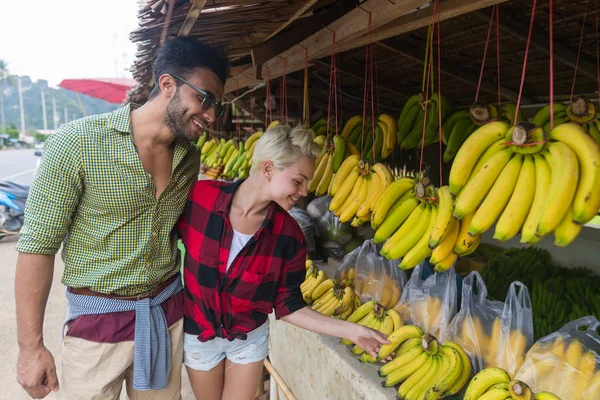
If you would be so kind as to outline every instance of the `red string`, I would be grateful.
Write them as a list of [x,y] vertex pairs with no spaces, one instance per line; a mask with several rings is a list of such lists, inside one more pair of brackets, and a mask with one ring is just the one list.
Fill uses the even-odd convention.
[[510,146],[512,145],[520,147],[524,147],[535,146],[540,144],[544,144],[548,142],[547,140],[543,140],[543,141],[528,143],[520,144],[510,141],[505,142],[505,145]]
[[[427,73],[425,95],[425,102],[424,117],[423,115],[424,122],[422,136],[419,168],[419,172],[421,175],[422,170],[424,150],[425,135],[427,126],[427,111],[429,99],[429,88],[431,73],[431,63],[429,60],[427,68]],[[432,14],[432,18],[431,27],[432,25],[431,36],[429,42],[429,47],[427,50],[429,53],[429,59],[430,61],[433,54],[433,40],[435,33],[435,17],[438,5],[438,1],[434,1],[434,6]]]
[[497,41],[496,45],[497,53],[497,69],[498,97],[498,107],[501,107],[501,93],[500,70],[500,35],[499,12],[499,5],[497,4],[495,5],[496,11],[496,37]]
[[[251,129],[252,133],[254,131],[253,124],[253,91],[251,91],[250,94],[250,119]],[[252,78],[250,78],[250,87],[252,90]]]
[[487,37],[486,39],[483,57],[480,73],[479,79],[476,91],[475,103],[479,102],[478,101],[482,80],[487,53],[493,24],[493,22],[496,10],[496,7],[492,7],[492,14],[490,18],[488,29]]
[[[310,96],[306,96],[308,97],[305,99],[305,104],[303,108],[304,113],[303,116],[303,122],[310,126]],[[304,59],[305,73],[308,73],[308,50],[305,46],[301,46],[304,47]]]
[[369,11],[368,22],[369,44],[370,64],[370,68],[369,75],[370,73],[371,96],[370,100],[371,102],[371,109],[372,141],[373,166],[376,162],[376,149],[375,142],[376,138],[375,131],[375,120],[374,97],[373,62],[373,53],[372,30],[372,15]]
[[364,139],[365,127],[366,111],[368,94],[367,90],[369,74],[368,76],[369,47],[367,46],[366,50],[365,63],[365,76],[364,80],[363,103],[363,114],[362,121],[361,144],[361,148],[360,152],[361,158],[362,160],[364,156]]
[[266,114],[265,118],[267,127],[272,121],[272,115],[271,96],[270,75],[270,71],[269,67],[266,67],[267,74],[266,91]]
[[552,131],[554,128],[554,90],[553,57],[553,0],[549,0],[549,37],[550,45],[549,43],[550,55],[550,127]]
[[327,127],[326,134],[329,138],[330,130],[331,107],[332,105],[332,93],[335,98],[334,100],[336,125],[336,133],[337,131],[337,104],[336,87],[337,89],[336,76],[337,69],[336,60],[335,46],[336,40],[336,35],[335,31],[332,31],[332,51],[330,65],[329,94],[328,92],[328,108]]
[[519,111],[521,99],[524,83],[526,71],[527,62],[529,47],[530,46],[534,20],[536,4],[537,4],[537,0],[533,0],[533,3],[531,16],[530,27],[525,52],[522,73],[519,93],[517,101],[516,110],[513,125],[517,125]]
[[575,68],[570,98],[570,102],[572,102],[575,86],[580,56],[581,51],[582,43],[584,36],[585,24],[586,22],[589,3],[589,0],[586,0],[584,15],[581,32],[577,55]]
[[[280,89],[280,119],[283,124],[284,120],[287,125],[288,121],[288,117],[287,98],[286,78],[287,60],[283,57],[283,70],[282,81]],[[285,115],[285,120],[284,118]]]
[[595,6],[596,10],[595,11],[596,21],[595,27],[596,31],[597,53],[597,58],[598,78],[598,92],[600,95],[600,42],[598,22],[598,5],[597,0],[595,0]]
[[439,188],[443,186],[442,172],[443,174],[442,165],[443,161],[442,136],[442,124],[441,89],[441,42],[440,9],[439,0],[438,1],[438,5],[437,34],[438,62],[437,66],[438,80],[438,94],[440,103],[438,107],[438,113],[439,135],[439,160],[440,172],[439,176],[440,182]]

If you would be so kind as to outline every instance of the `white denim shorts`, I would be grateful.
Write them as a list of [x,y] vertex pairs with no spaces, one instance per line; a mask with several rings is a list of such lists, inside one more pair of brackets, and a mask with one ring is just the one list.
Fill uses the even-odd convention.
[[191,369],[202,371],[208,371],[214,368],[225,358],[236,364],[247,364],[262,361],[268,355],[269,319],[265,323],[259,327],[248,333],[246,340],[236,339],[232,341],[222,338],[215,338],[207,342],[200,342],[196,335],[184,334],[184,364]]

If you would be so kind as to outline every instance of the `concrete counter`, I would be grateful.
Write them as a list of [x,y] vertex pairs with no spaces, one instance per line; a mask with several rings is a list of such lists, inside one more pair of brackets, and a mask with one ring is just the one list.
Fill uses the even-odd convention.
[[397,392],[394,388],[383,388],[380,383],[383,379],[378,376],[377,371],[381,364],[371,364],[361,363],[358,358],[350,352],[350,347],[341,345],[338,339],[304,330],[282,321],[276,321],[271,314],[270,335],[270,361],[298,400],[395,400]]

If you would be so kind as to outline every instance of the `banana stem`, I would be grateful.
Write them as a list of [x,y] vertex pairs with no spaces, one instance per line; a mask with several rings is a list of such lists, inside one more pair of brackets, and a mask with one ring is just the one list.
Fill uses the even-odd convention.
[[469,112],[472,119],[480,123],[485,123],[491,119],[491,114],[489,109],[486,104],[476,103],[470,107]]
[[575,101],[571,103],[571,112],[577,117],[583,118],[583,117],[587,116],[588,112],[588,107],[589,101],[582,97],[578,97]]

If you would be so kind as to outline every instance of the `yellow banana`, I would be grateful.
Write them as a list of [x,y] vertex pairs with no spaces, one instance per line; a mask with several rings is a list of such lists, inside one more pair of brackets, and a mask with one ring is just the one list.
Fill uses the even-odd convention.
[[471,373],[471,362],[469,357],[462,347],[455,343],[447,341],[445,345],[451,347],[458,352],[461,360],[461,372],[459,378],[444,392],[446,396],[451,396],[459,392],[465,385],[469,381]]
[[556,228],[564,216],[570,206],[575,194],[578,183],[579,175],[579,170],[578,161],[576,156],[569,146],[561,142],[553,142],[548,145],[549,152],[553,163],[551,183],[548,192],[547,197],[542,210],[536,233],[537,236],[542,237],[551,232]]
[[324,175],[326,169],[330,158],[330,154],[326,153],[321,159],[316,169],[312,180],[308,182],[307,191],[312,194],[318,187],[321,180]]
[[470,176],[467,182],[471,180],[477,173],[486,162],[495,154],[499,152],[508,148],[506,139],[502,138],[489,146],[479,158],[477,162],[473,168]]
[[535,179],[536,181],[535,192],[531,208],[525,221],[521,234],[521,243],[529,243],[537,238],[535,235],[540,215],[546,199],[547,194],[551,181],[551,173],[549,165],[543,155],[535,154],[534,159],[535,170],[536,174]]
[[387,187],[382,193],[375,206],[373,209],[371,226],[374,230],[382,223],[388,211],[393,204],[397,200],[405,193],[409,190],[413,189],[415,184],[414,180],[410,178],[400,178]]
[[443,345],[440,350],[446,361],[443,368],[440,379],[436,382],[434,386],[427,391],[423,399],[426,400],[440,400],[452,386],[457,383],[461,376],[462,369],[463,369],[461,357],[457,350],[453,346]]
[[[401,354],[394,357],[394,359],[381,366],[379,370],[379,376],[384,377],[389,375],[393,372],[400,368],[405,366],[413,362],[420,356],[424,353],[424,351],[420,344],[420,338],[416,345],[413,345]],[[408,344],[410,340],[403,342]]]
[[423,235],[429,224],[431,213],[431,209],[425,204],[421,204],[413,211],[401,227],[387,241],[382,248],[381,252],[386,258],[391,260],[400,258],[405,256],[408,251],[416,244]]
[[490,191],[485,198],[476,212],[469,228],[469,234],[473,236],[480,234],[488,230],[497,220],[503,212],[511,197],[515,189],[523,161],[523,156],[520,154],[515,154],[502,171],[494,183]]
[[385,314],[390,316],[393,322],[393,331],[389,333],[391,333],[396,330],[403,326],[404,326],[404,324],[399,314],[396,310],[392,309],[388,309]]
[[366,316],[373,311],[373,308],[376,303],[376,301],[375,300],[371,300],[366,302],[356,309],[350,316],[346,321],[355,323],[357,322]]
[[478,247],[480,240],[480,235],[473,237],[468,234],[469,227],[473,217],[475,213],[472,213],[465,216],[460,222],[460,228],[456,243],[454,248],[454,252],[461,256],[467,255],[474,251]]
[[454,202],[448,186],[443,186],[438,189],[438,213],[437,218],[431,230],[430,238],[428,243],[430,248],[435,248],[438,244],[446,231],[452,218],[454,209]]
[[326,139],[326,135],[319,135],[313,139],[313,142],[317,144],[322,147],[324,146]]
[[327,191],[333,176],[333,157],[329,156],[327,160],[327,164],[326,165],[325,170],[316,188],[315,193],[315,197],[319,197],[327,193]]
[[507,149],[499,152],[492,156],[488,161],[468,184],[463,189],[457,197],[455,203],[454,218],[461,219],[466,215],[472,213],[479,205],[488,193],[497,178],[512,156],[512,151]]
[[[394,386],[399,383],[406,381],[410,377],[414,375],[419,369],[429,362],[429,366],[431,365],[432,357],[421,349],[421,353],[409,363],[401,365],[400,367],[393,370],[386,375],[384,380],[381,384],[385,387],[389,387]],[[389,364],[396,360],[392,360]],[[381,369],[379,373],[382,373]]]
[[361,204],[363,204],[366,198],[368,190],[368,183],[365,177],[361,176],[359,179],[361,180],[360,184],[360,189],[356,195],[352,200],[351,204],[345,209],[341,213],[339,218],[342,223],[349,221],[356,213]]
[[370,172],[368,175],[367,195],[364,201],[360,206],[356,214],[360,218],[366,217],[370,212],[369,206],[374,196],[378,193],[381,188],[381,179],[378,174]]
[[382,114],[379,116],[379,120],[384,122],[387,126],[387,130],[386,139],[384,145],[382,149],[382,155],[383,159],[387,158],[393,151],[396,146],[397,142],[397,126],[396,122],[394,118],[387,114]]
[[492,386],[498,383],[509,383],[511,378],[507,372],[499,368],[487,368],[477,373],[468,386],[463,400],[477,400]]
[[381,186],[380,190],[373,198],[369,206],[369,207],[372,212],[379,198],[386,188],[393,183],[394,179],[388,167],[381,163],[377,163],[372,166],[372,170],[380,177],[381,182]]
[[429,356],[428,360],[409,377],[402,383],[398,389],[398,399],[406,399],[409,391],[416,385],[421,381],[425,379],[426,376],[435,374],[437,370],[438,364],[437,366],[438,359],[434,356]]
[[362,117],[358,115],[351,117],[346,123],[342,131],[342,135],[346,141],[348,139],[351,133],[358,124],[362,122]]
[[452,267],[455,263],[458,257],[457,253],[452,252],[451,253],[447,255],[444,259],[435,264],[434,270],[437,272],[442,272],[446,271]]
[[455,195],[459,194],[465,185],[477,161],[484,151],[491,145],[504,137],[509,125],[503,122],[497,121],[486,124],[471,134],[462,145],[458,151],[453,162],[449,178],[451,193]]
[[[408,390],[405,397],[399,396],[400,398],[411,399],[422,399],[428,389],[432,388],[438,380],[443,367],[443,364],[448,362],[442,357],[440,356],[435,356],[431,367],[427,373]],[[400,393],[400,388],[399,389],[399,395]]]
[[554,244],[559,247],[565,247],[569,245],[579,234],[582,228],[582,226],[574,222],[574,213],[573,206],[566,211],[565,215],[555,230],[555,239]]
[[550,135],[553,139],[558,140],[568,145],[577,156],[580,168],[580,177],[575,196],[573,200],[574,220],[580,224],[585,224],[595,216],[600,208],[600,163],[600,149],[598,145],[579,125],[569,123],[556,126]]
[[405,195],[404,200],[400,199],[401,203],[393,212],[391,208],[389,213],[374,234],[374,238],[373,239],[374,243],[380,243],[384,241],[389,237],[400,227],[419,204],[419,202],[412,192],[407,192]]
[[507,241],[516,235],[521,229],[531,208],[532,203],[535,191],[535,168],[532,156],[528,155],[524,158],[523,164],[514,191],[508,204],[497,222],[494,235],[494,238],[501,241]]
[[336,283],[334,279],[329,278],[320,283],[314,290],[312,293],[312,299],[315,300],[319,299],[322,296],[330,289],[334,287]]
[[257,131],[249,137],[246,141],[244,145],[244,150],[248,151],[250,148],[254,143],[256,141],[262,136],[264,132],[260,131]]
[[403,270],[414,268],[415,266],[426,258],[431,255],[432,251],[429,247],[428,243],[430,238],[430,233],[434,225],[435,225],[438,214],[438,208],[434,205],[431,206],[430,220],[425,232],[421,238],[407,254],[402,259],[399,265],[399,267]]
[[460,222],[452,217],[448,228],[449,234],[433,249],[430,261],[431,264],[436,264],[441,262],[448,257],[453,250],[460,230]]
[[345,159],[342,163],[340,167],[333,177],[331,184],[330,190],[328,194],[330,197],[334,197],[341,185],[345,182],[346,178],[350,175],[351,171],[359,164],[360,158],[355,155],[351,155]]
[[351,190],[349,195],[347,196],[345,200],[334,212],[336,216],[340,217],[342,213],[343,213],[352,206],[354,201],[356,197],[360,195],[362,190],[363,186],[367,186],[363,176],[360,175],[353,186]]
[[[336,211],[346,200],[354,188],[355,184],[360,176],[361,170],[358,165],[353,167],[350,173],[341,184],[332,199],[329,206],[329,211]],[[338,172],[342,171],[343,165]],[[336,176],[337,179],[337,173]]]
[[423,334],[422,330],[416,325],[404,325],[390,333],[387,339],[391,343],[382,345],[379,350],[377,358],[381,360],[386,358],[403,343],[410,338],[421,337]]

